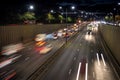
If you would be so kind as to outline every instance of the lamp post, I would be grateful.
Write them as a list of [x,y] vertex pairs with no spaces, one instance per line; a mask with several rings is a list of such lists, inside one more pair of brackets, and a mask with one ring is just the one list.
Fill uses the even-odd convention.
[[[68,20],[67,22],[68,16],[68,11],[66,6],[65,11],[65,17],[66,23],[66,27],[65,39],[66,45],[67,43],[67,36],[66,35],[68,35],[67,30],[67,24]],[[75,6],[71,6],[71,10],[75,10]],[[63,9],[61,5],[59,8],[60,10]]]
[[66,35],[68,34],[67,31],[67,16],[68,18],[67,13],[67,7],[66,10],[66,34],[65,34],[66,43],[67,45],[67,36]]

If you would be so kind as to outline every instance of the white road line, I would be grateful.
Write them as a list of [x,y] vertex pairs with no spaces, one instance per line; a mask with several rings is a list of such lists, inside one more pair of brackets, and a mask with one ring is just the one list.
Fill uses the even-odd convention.
[[74,57],[74,60],[76,60],[76,57]]
[[98,53],[95,55],[97,55],[98,65],[100,65],[100,61]]
[[72,70],[71,68],[69,71],[69,76],[71,74]]
[[82,45],[80,42],[80,47]]
[[93,60],[92,58],[92,62],[93,64]]
[[81,61],[79,64],[77,75],[76,80],[79,80],[80,69],[81,67]]
[[93,71],[93,78],[95,78],[95,73]]
[[76,50],[79,51],[79,49]]
[[93,50],[90,51],[93,52]]
[[27,57],[27,58],[24,59],[27,60],[31,57]]
[[86,63],[86,71],[85,76],[85,80],[88,80],[88,63]]
[[102,60],[105,67],[106,65],[105,60],[103,56],[103,54],[101,54]]

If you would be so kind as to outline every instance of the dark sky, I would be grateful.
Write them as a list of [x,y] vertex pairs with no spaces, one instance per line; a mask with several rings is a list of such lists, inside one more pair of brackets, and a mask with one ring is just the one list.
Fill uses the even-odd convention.
[[119,2],[120,0],[0,0],[0,4],[3,5],[12,7],[11,6],[23,5],[21,4],[25,5],[26,3],[26,5],[30,3],[37,4],[41,4],[39,5],[46,6],[53,5],[57,3],[61,3],[66,2],[71,3],[75,3],[79,5],[89,4],[89,5],[93,4],[106,3],[112,3]]
[[11,9],[18,8],[26,8],[26,6],[30,4],[34,4],[36,8],[37,7],[43,7],[41,8],[45,7],[49,7],[49,8],[53,6],[54,7],[57,5],[55,4],[64,3],[73,3],[79,5],[77,6],[82,6],[80,5],[85,6],[83,5],[87,6],[85,5],[90,6],[101,4],[113,4],[119,2],[120,2],[120,0],[0,0],[0,8],[4,10],[5,9],[10,8],[8,9],[13,8]]
[[67,5],[70,4],[70,5],[74,4],[77,5],[78,10],[79,9],[85,10],[84,9],[89,11],[89,10],[93,11],[96,10],[94,11],[98,10],[99,12],[99,10],[103,11],[101,10],[106,11],[106,10],[110,11],[108,10],[112,8],[118,3],[116,2],[120,2],[120,0],[0,0],[0,9],[2,14],[7,13],[5,14],[12,12],[20,13],[24,12],[28,10],[28,6],[31,4],[33,4],[35,7],[35,11],[37,12],[41,12],[46,10],[47,9],[53,9],[57,7],[59,5],[63,5],[67,3]]
[[28,11],[29,4],[30,6],[31,4],[34,5],[35,8],[34,11],[38,16],[48,12],[51,9],[55,10],[59,8],[57,7],[61,5],[66,5],[66,4],[70,6],[72,5],[76,5],[76,8],[79,10],[87,11],[92,12],[111,12],[111,9],[112,11],[114,7],[119,7],[117,6],[116,6],[119,1],[120,3],[120,0],[0,0],[0,19],[1,19],[0,23],[5,22],[11,20],[9,19],[14,17],[12,16],[14,16],[18,13],[22,14],[27,11]]

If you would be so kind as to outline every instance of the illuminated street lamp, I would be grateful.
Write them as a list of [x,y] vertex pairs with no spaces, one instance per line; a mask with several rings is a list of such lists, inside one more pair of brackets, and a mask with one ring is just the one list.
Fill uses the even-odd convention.
[[75,10],[75,6],[71,6],[71,9],[74,10]]
[[60,9],[62,9],[61,5],[59,8]]
[[30,5],[29,8],[30,10],[34,10],[34,6],[32,5]]
[[116,8],[112,9],[115,11],[116,11]]
[[81,11],[81,15],[82,14],[85,12]]
[[52,10],[49,12],[54,13],[54,11]]
[[120,2],[117,4],[120,5]]
[[[67,28],[67,20],[68,16],[67,5],[66,6],[65,10],[66,18],[66,30]],[[71,6],[71,10],[75,10],[75,6]],[[61,10],[62,8],[60,5],[59,9]],[[66,44],[67,42],[67,37],[65,38],[66,40]],[[66,36],[67,34],[67,29],[66,31]]]

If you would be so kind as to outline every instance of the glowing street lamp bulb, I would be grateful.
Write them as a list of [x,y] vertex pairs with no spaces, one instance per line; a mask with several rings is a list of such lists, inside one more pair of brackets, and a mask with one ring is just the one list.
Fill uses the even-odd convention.
[[59,8],[60,9],[62,9],[61,5]]
[[55,11],[52,10],[49,12],[53,13]]
[[81,11],[81,15],[82,14],[85,12]]
[[120,2],[117,4],[120,5]]
[[30,8],[32,11],[34,8],[34,6],[31,5]]
[[74,10],[75,8],[75,6],[72,6],[71,9]]
[[81,23],[81,20],[79,20],[79,23]]

